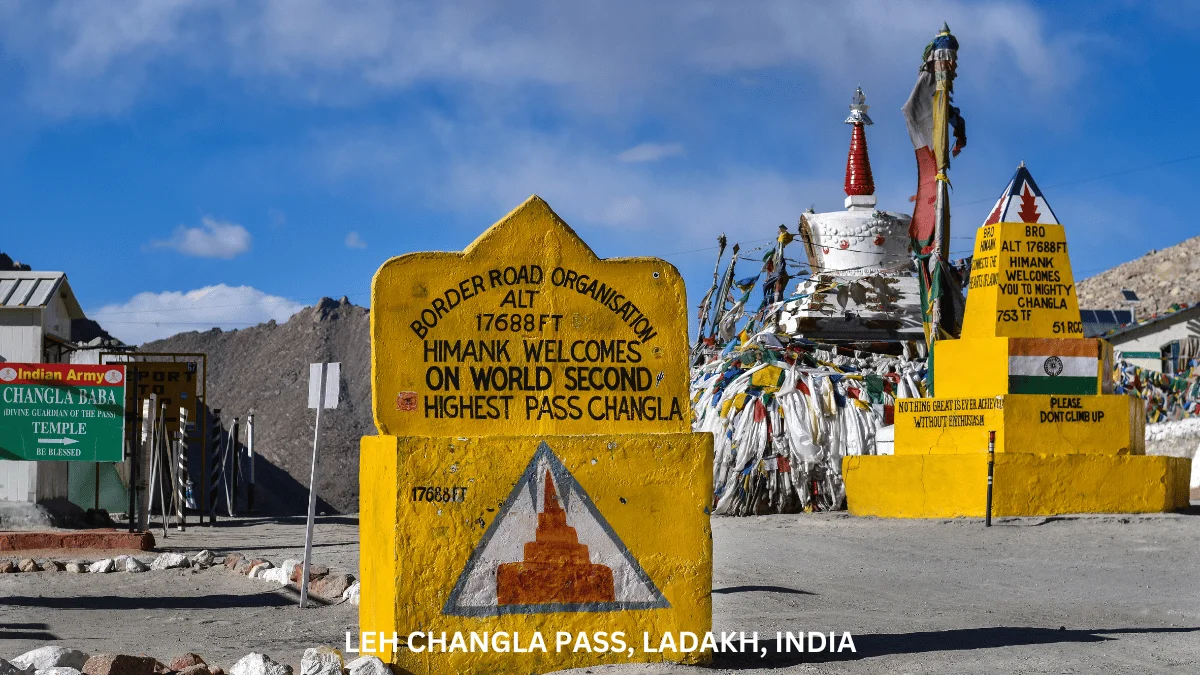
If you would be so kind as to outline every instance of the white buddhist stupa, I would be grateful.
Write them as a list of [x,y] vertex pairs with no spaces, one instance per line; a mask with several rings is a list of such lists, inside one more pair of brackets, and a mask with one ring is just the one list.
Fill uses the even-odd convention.
[[845,210],[826,213],[804,212],[799,221],[799,233],[804,245],[812,275],[794,291],[780,313],[779,328],[790,334],[828,340],[873,341],[924,341],[918,282],[914,273],[908,229],[911,218],[908,214],[878,210],[864,127],[872,124],[861,87],[854,94],[846,123],[853,126],[845,176]]

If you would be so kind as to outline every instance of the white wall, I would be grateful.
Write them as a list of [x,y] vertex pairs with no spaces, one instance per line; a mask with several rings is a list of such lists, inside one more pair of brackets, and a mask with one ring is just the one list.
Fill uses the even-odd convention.
[[[1115,336],[1109,340],[1117,352],[1158,352],[1164,344],[1177,340],[1186,340],[1189,336],[1199,335],[1196,312],[1184,311],[1175,316],[1160,320],[1146,327],[1132,330],[1127,333]],[[1161,372],[1161,361],[1156,359],[1139,359],[1125,358],[1131,363],[1150,370]]]

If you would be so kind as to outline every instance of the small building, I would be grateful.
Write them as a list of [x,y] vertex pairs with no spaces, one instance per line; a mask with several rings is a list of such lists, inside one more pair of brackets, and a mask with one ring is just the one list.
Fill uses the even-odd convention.
[[1189,371],[1191,362],[1200,360],[1200,303],[1179,305],[1173,305],[1171,309],[1130,325],[1115,327],[1100,335],[1113,345],[1116,358],[1146,369],[1169,374]]
[[[87,320],[63,272],[44,272],[21,270],[0,270],[0,362],[35,363],[69,363],[77,341],[97,324]],[[41,462],[0,460],[0,500],[34,502],[68,497],[68,462],[55,461]]]

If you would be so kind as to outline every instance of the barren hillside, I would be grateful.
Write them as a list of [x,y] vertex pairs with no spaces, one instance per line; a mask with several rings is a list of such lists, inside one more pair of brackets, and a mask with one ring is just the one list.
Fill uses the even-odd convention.
[[326,503],[322,509],[353,513],[358,510],[358,444],[361,436],[375,433],[370,408],[370,368],[369,311],[342,298],[339,302],[325,297],[317,305],[301,310],[284,324],[268,323],[241,330],[188,332],[143,345],[140,351],[199,352],[208,354],[209,407],[219,409],[226,428],[235,416],[243,418],[251,408],[255,411],[255,451],[264,459],[257,462],[257,500],[263,510],[278,513],[302,513],[306,510],[312,445],[314,413],[306,407],[309,363],[321,361],[341,361],[340,408],[322,414],[322,450],[317,479],[318,496]]
[[1143,317],[1166,308],[1173,303],[1193,303],[1200,300],[1200,235],[1170,247],[1152,252],[1077,283],[1081,308],[1125,308],[1120,291],[1125,287],[1135,291],[1142,300],[1137,313]]

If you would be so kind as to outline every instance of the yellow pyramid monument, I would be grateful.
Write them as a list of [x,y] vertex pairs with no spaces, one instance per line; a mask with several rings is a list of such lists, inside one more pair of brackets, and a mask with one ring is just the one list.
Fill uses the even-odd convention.
[[1084,338],[1064,230],[1023,163],[977,234],[961,339],[936,342],[934,356],[934,398],[897,400],[894,456],[846,456],[843,466],[849,511],[856,515],[921,518],[985,515],[989,433],[995,432],[994,516],[1027,516],[1072,513],[1157,512],[1187,507],[1190,459],[1144,455],[1144,407],[1140,398],[1112,393],[1112,346],[1100,338]]

